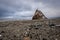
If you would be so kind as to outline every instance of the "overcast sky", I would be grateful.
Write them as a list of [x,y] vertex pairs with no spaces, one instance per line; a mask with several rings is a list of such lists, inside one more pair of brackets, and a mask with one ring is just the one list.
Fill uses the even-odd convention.
[[60,0],[0,0],[0,19],[12,18],[15,19],[31,19],[31,18],[34,14],[35,10],[38,9],[42,11],[47,18],[49,18],[60,17]]

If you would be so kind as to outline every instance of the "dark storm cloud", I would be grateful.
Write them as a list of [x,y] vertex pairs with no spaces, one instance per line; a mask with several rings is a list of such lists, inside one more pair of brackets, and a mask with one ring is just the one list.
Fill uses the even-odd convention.
[[[20,17],[18,16],[19,14],[17,16],[14,14],[16,14],[19,12],[28,11],[32,10],[30,6],[25,4],[25,3],[22,2],[24,1],[16,0],[0,0],[0,18],[1,18],[5,17],[3,18],[12,16],[15,17]],[[15,13],[16,11],[17,13]],[[21,14],[20,16],[22,16]]]
[[2,17],[11,16],[13,13],[13,11],[5,10],[7,9],[0,8],[0,17]]

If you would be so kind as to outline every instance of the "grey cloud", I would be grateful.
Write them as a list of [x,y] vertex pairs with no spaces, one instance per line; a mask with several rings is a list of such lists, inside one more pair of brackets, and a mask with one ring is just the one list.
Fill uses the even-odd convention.
[[[1,17],[5,17],[8,16],[6,17],[11,16],[15,16],[14,13],[19,11],[19,12],[24,11],[28,11],[32,10],[30,6],[25,4],[22,4],[24,3],[18,0],[0,0],[0,19]],[[17,2],[16,3],[16,1],[17,1]],[[18,13],[16,13],[16,14],[17,14]]]
[[8,7],[11,7],[16,10],[26,10],[24,11],[28,10],[32,10],[31,9],[30,5],[27,5],[23,2],[25,1],[19,0],[1,0],[0,3],[1,4],[2,4]]
[[[9,17],[10,18],[11,17],[11,18],[23,18],[26,17],[28,19],[31,18],[33,16],[33,14],[36,8],[41,9],[42,11],[48,17],[53,13],[53,14],[55,13],[55,14],[58,14],[54,16],[52,15],[52,17],[56,17],[56,16],[59,16],[60,14],[59,13],[60,13],[59,10],[60,10],[60,0],[0,0],[0,18],[3,18],[3,17],[8,18]],[[26,12],[28,12],[27,14]],[[20,12],[18,13],[18,12]],[[48,13],[50,13],[48,14]],[[22,12],[22,13],[21,13]],[[58,15],[59,14],[59,15]]]
[[4,9],[0,8],[0,17],[3,17],[12,15],[12,12],[9,13],[9,11]]
[[60,0],[33,0],[38,3],[39,2],[41,2],[50,7],[57,8],[59,9],[60,7]]

